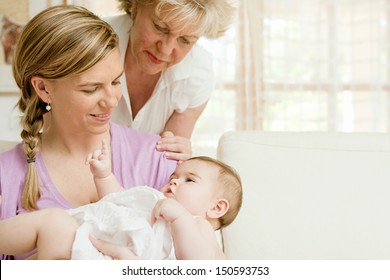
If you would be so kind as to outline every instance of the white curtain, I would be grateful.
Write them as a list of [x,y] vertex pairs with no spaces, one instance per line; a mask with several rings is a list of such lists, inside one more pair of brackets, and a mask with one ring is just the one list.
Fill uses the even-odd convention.
[[244,105],[237,109],[240,114],[237,129],[290,130],[294,131],[311,130],[389,132],[389,81],[388,77],[389,59],[389,0],[242,0],[239,28],[240,54],[236,59],[241,70],[237,76],[237,103]]

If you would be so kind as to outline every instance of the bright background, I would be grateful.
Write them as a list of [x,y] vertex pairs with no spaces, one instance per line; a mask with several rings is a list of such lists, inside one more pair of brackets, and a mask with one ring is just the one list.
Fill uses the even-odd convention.
[[[390,0],[240,0],[238,4],[237,21],[223,38],[211,41],[202,39],[200,43],[213,53],[217,85],[209,104],[197,124],[193,135],[194,153],[208,154],[214,156],[218,140],[223,133],[230,130],[309,131],[376,132],[390,132],[390,97],[389,93],[390,57]],[[19,132],[16,119],[17,113],[11,111],[11,107],[15,104],[15,96],[0,95],[0,126],[2,131],[0,139],[18,139]],[[67,4],[76,4],[85,6],[101,16],[117,14],[117,0],[67,0]],[[57,4],[60,0],[34,0],[30,7],[32,15],[43,6]]]

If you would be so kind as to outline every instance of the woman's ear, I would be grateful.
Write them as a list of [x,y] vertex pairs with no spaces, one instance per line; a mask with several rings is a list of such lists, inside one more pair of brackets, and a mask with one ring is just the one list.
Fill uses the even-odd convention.
[[31,79],[31,83],[35,91],[42,101],[49,104],[51,102],[49,93],[46,88],[47,86],[46,81],[44,78],[37,76],[33,76]]
[[228,211],[229,207],[229,202],[225,199],[218,199],[216,203],[214,204],[213,208],[209,209],[206,213],[207,217],[210,218],[214,218],[214,219],[218,218],[222,216]]

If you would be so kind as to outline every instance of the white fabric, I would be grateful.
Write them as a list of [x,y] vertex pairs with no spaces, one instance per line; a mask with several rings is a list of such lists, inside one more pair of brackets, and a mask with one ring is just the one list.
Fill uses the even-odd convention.
[[372,133],[291,132],[236,131],[225,133],[219,141],[218,158],[233,166],[241,175],[243,186],[243,203],[242,208],[235,221],[222,231],[225,253],[229,259],[277,259],[282,260],[305,259],[390,259],[390,224],[389,220],[390,206],[390,134]]
[[[157,134],[161,133],[167,121],[174,111],[182,112],[189,108],[194,108],[203,104],[208,101],[212,93],[214,86],[212,59],[211,55],[203,48],[196,43],[193,48],[179,64],[173,66],[162,72],[162,74],[151,97],[144,106],[137,114],[133,121],[132,116],[130,102],[127,87],[125,75],[121,77],[121,86],[123,97],[120,101],[118,107],[113,113],[112,120],[117,123],[140,130]],[[121,61],[124,65],[125,54],[129,39],[129,31],[132,25],[132,21],[128,14],[104,18],[117,33],[120,39],[119,42],[121,54]]]
[[172,258],[172,240],[169,227],[165,221],[158,219],[155,224],[151,225],[151,216],[152,210],[158,200],[164,197],[161,192],[149,187],[143,186],[138,186],[123,192],[114,193],[106,196],[98,202],[73,209],[68,210],[68,213],[74,217],[80,224],[72,249],[72,259],[85,259],[89,260],[100,259],[110,259],[110,257],[103,255],[93,246],[88,237],[91,234],[100,239],[116,244],[128,246],[132,251],[142,259],[165,259]]

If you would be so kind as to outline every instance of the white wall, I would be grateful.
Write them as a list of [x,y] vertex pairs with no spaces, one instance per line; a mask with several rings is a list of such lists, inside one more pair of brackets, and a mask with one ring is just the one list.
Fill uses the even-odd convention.
[[19,124],[19,110],[16,108],[14,109],[19,97],[17,94],[0,94],[0,140],[20,141],[20,136],[21,128]]
[[[0,67],[0,140],[19,141],[21,140],[20,136],[21,128],[19,124],[19,112],[18,108],[14,108],[18,100],[18,89],[13,79],[11,65],[5,65],[1,64]],[[29,9],[30,17],[32,17],[39,12],[47,7],[48,1],[29,1]],[[64,1],[60,0],[52,0],[51,3],[53,5],[60,4]]]

